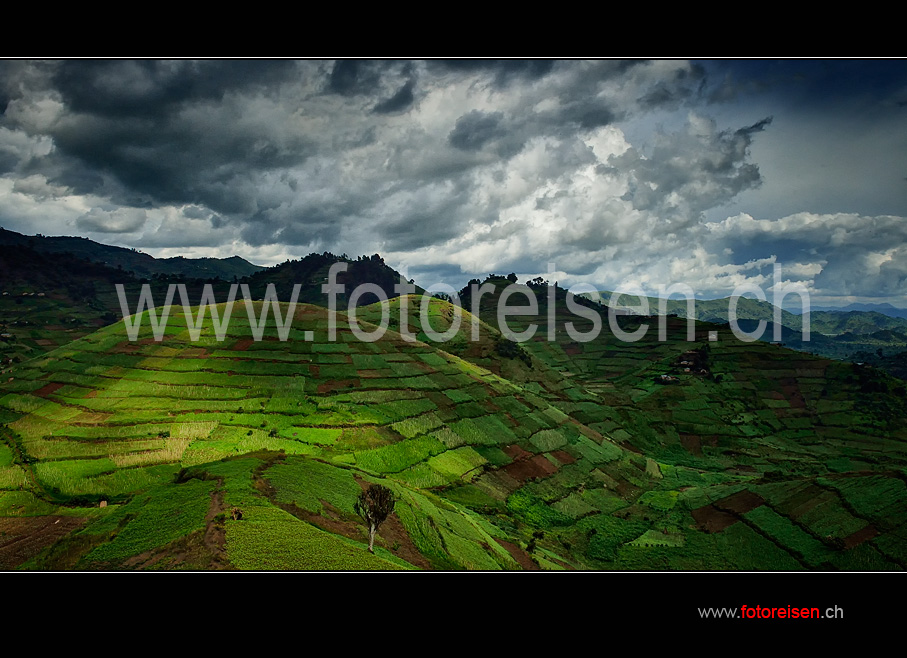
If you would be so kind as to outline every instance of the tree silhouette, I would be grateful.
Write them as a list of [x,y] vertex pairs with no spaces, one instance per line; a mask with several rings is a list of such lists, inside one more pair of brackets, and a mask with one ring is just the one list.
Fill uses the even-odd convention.
[[373,544],[378,527],[382,524],[393,510],[396,502],[393,492],[388,488],[381,485],[370,485],[366,491],[361,492],[354,506],[354,510],[365,522],[369,528],[369,551],[374,553]]

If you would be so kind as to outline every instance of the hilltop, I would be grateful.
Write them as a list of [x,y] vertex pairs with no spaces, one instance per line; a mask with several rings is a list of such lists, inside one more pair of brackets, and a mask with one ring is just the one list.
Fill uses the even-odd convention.
[[[348,308],[350,294],[359,286],[368,284],[379,287],[387,298],[397,297],[400,293],[395,291],[395,287],[408,282],[399,272],[388,266],[379,254],[368,256],[363,255],[353,259],[345,254],[338,256],[328,252],[320,254],[314,253],[297,260],[291,260],[263,270],[243,279],[257,299],[263,297],[268,285],[274,284],[279,300],[290,300],[294,287],[299,286],[298,301],[323,306],[329,305],[329,298],[323,291],[322,286],[328,283],[331,267],[337,265],[341,267],[335,282],[345,287],[345,292],[337,295],[338,309]],[[362,295],[356,302],[357,306],[370,304],[378,300],[373,292]],[[425,292],[411,280],[414,295]]]

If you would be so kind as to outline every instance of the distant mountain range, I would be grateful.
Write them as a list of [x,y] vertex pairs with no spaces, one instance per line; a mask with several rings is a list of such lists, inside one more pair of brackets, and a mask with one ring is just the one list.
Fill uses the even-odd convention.
[[877,304],[865,303],[852,303],[842,307],[818,306],[813,306],[812,311],[854,312],[877,312],[891,317],[907,319],[907,309],[898,308],[888,303]]
[[[810,331],[830,336],[848,333],[859,335],[866,335],[885,330],[907,333],[907,317],[895,314],[899,311],[907,316],[907,311],[885,304],[852,304],[847,307],[838,308],[828,307],[812,307],[810,313]],[[776,308],[771,302],[740,297],[736,309],[737,319],[773,322]],[[695,300],[695,318],[701,321],[728,323],[731,297],[712,300]],[[803,316],[782,309],[780,318],[782,326],[799,331],[803,329]],[[675,314],[679,317],[687,317],[687,302],[681,299],[669,299],[665,304],[666,313]],[[622,302],[615,309],[632,310],[639,300],[635,295],[621,295],[617,301]],[[650,314],[657,315],[661,307],[659,298],[647,297]],[[606,303],[612,293],[603,290],[600,294]]]
[[[892,314],[896,312],[907,312],[888,304],[853,304],[839,309],[823,310],[813,307],[810,312],[810,340],[803,340],[804,317],[782,309],[780,318],[782,343],[794,349],[837,359],[855,359],[854,354],[874,353],[895,354],[907,350],[907,318]],[[767,301],[739,297],[736,309],[740,330],[753,333],[761,320],[767,323],[762,339],[768,341],[774,340],[774,315],[777,307]],[[716,323],[729,323],[730,297],[710,300],[695,300],[695,320]],[[683,318],[687,317],[687,302],[681,299],[669,299],[665,304],[665,313]],[[615,309],[635,312],[640,299],[631,295],[621,295]],[[659,298],[647,297],[650,315],[658,315],[662,306]],[[601,299],[606,303],[613,293],[600,290]]]
[[42,254],[70,254],[74,257],[132,273],[141,278],[150,278],[156,275],[180,276],[189,278],[230,280],[251,275],[265,268],[253,264],[237,256],[222,259],[214,258],[199,258],[195,259],[180,257],[158,259],[137,250],[101,244],[82,237],[50,237],[41,235],[29,236],[0,228],[0,246],[27,247]]

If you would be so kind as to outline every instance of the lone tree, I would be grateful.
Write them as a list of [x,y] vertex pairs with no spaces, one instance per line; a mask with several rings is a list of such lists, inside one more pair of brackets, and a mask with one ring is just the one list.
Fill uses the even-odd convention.
[[366,491],[361,492],[354,506],[355,512],[365,521],[369,528],[369,551],[374,553],[373,546],[376,533],[379,527],[393,510],[396,502],[393,492],[388,488],[381,485],[370,485]]

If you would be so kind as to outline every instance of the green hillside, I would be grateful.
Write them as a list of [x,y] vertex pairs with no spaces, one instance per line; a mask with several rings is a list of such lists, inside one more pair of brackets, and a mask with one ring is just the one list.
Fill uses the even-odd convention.
[[[453,339],[432,344],[403,337],[418,324],[398,321],[401,304],[418,313],[417,298],[398,298],[388,304],[397,326],[375,342],[361,341],[340,314],[336,341],[329,341],[326,309],[301,304],[286,342],[271,321],[262,341],[255,341],[244,314],[232,321],[223,342],[217,341],[209,319],[194,342],[177,308],[160,343],[154,340],[146,320],[138,340],[130,343],[119,322],[15,368],[0,390],[0,529],[0,567],[35,569],[852,569],[904,568],[905,479],[903,390],[882,374],[759,343],[737,343],[722,326],[698,325],[695,345],[684,341],[684,322],[672,318],[667,339],[620,343],[607,331],[590,343],[571,342],[561,323],[570,319],[582,330],[584,320],[559,313],[556,340],[547,342],[544,331],[522,346],[505,340],[493,326],[494,293],[483,298],[479,341],[467,340],[472,318],[467,312]],[[370,482],[391,487],[398,499],[395,512],[379,532],[374,556],[366,550],[367,530],[352,508],[357,495]],[[448,303],[433,299],[427,310],[435,332],[445,332],[456,313]],[[372,331],[381,308],[376,304],[357,313],[363,330]],[[541,295],[538,317],[510,318],[513,330],[533,320],[543,325],[547,310]],[[685,373],[684,359],[706,373]],[[702,340],[717,330],[718,341]]]
[[[236,322],[223,345],[209,337],[192,344],[174,316],[165,340],[157,344],[146,331],[135,344],[124,340],[120,325],[101,330],[18,370],[1,400],[9,452],[5,513],[25,516],[50,513],[96,518],[68,542],[84,550],[73,565],[81,568],[132,566],[163,548],[148,542],[192,542],[191,535],[224,533],[228,564],[243,568],[302,568],[292,561],[274,565],[274,554],[263,546],[241,548],[245,540],[272,532],[275,541],[297,542],[296,534],[317,526],[353,541],[354,555],[344,562],[307,563],[306,568],[363,568],[372,558],[360,556],[362,527],[353,522],[351,503],[361,482],[387,481],[398,491],[401,546],[415,542],[414,566],[453,568],[517,568],[514,558],[491,537],[499,532],[464,507],[439,499],[432,489],[480,479],[490,458],[502,459],[498,445],[527,441],[534,434],[500,412],[534,417],[532,427],[556,434],[555,410],[541,399],[525,400],[522,390],[467,362],[391,335],[377,344],[358,341],[348,329],[339,333],[337,342],[326,341],[326,311],[304,306],[296,315],[298,327],[284,343],[271,334],[263,342],[253,342],[247,323]],[[325,480],[316,498],[307,488],[297,493],[284,481],[293,470]],[[224,519],[219,532],[219,506],[243,508],[243,520]],[[283,451],[259,462],[234,458],[264,450]],[[273,496],[253,486],[259,478],[275,483]],[[198,502],[201,490],[209,504],[186,505],[189,498]],[[285,507],[305,509],[306,514],[287,513]],[[461,548],[451,554],[440,548],[446,544]],[[314,331],[315,341],[306,341],[304,331]],[[312,554],[333,554],[323,546]]]

